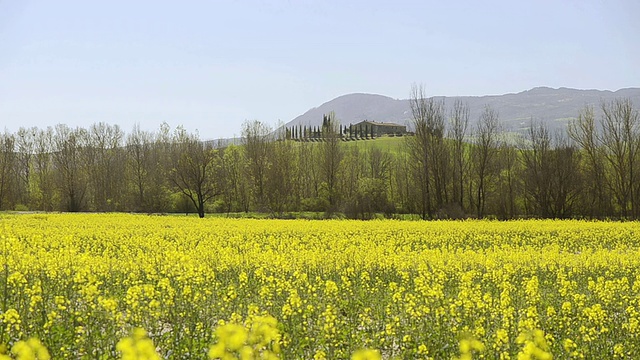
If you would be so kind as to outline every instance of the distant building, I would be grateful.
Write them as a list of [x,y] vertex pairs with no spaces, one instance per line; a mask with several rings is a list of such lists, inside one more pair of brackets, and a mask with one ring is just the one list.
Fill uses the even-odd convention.
[[369,134],[373,133],[376,137],[384,135],[403,135],[407,132],[405,127],[407,126],[393,123],[387,123],[365,120],[353,125],[353,127],[359,130],[365,131]]

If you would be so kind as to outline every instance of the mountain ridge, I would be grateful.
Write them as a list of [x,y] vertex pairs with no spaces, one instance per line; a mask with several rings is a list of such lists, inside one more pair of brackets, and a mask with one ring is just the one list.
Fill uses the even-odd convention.
[[[596,112],[596,116],[600,116],[600,104],[618,98],[629,98],[636,108],[640,108],[640,87],[622,88],[614,91],[594,89],[577,89],[565,87],[555,88],[541,86],[515,93],[509,93],[498,95],[464,96],[436,96],[430,97],[439,100],[444,100],[447,116],[454,101],[461,100],[470,106],[470,125],[475,124],[485,106],[490,106],[499,112],[503,128],[507,131],[524,131],[528,126],[531,119],[544,123],[551,129],[563,129],[586,106],[593,106]],[[346,125],[364,120],[383,122],[394,122],[411,126],[411,115],[409,99],[395,99],[385,95],[368,93],[351,93],[339,96],[307,111],[285,124],[286,127],[302,125],[309,126],[319,126],[322,122],[322,115],[334,111],[337,120]]]

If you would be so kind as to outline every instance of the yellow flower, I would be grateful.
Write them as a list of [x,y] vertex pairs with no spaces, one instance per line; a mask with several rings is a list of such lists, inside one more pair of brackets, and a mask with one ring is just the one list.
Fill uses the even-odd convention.
[[459,347],[460,355],[459,360],[468,360],[472,359],[472,354],[475,352],[483,353],[485,350],[485,345],[480,341],[472,337],[467,336],[461,339],[459,343]]
[[50,356],[48,351],[42,344],[39,340],[34,338],[31,338],[26,341],[19,341],[12,346],[11,353],[15,356],[16,360],[50,360]]
[[122,339],[117,343],[116,348],[121,354],[121,360],[160,360],[161,358],[157,352],[152,340],[148,338],[145,330],[140,328],[135,328],[132,332],[131,336]]
[[320,350],[318,350],[314,355],[313,359],[316,360],[326,360],[326,353],[324,351]]
[[327,280],[325,284],[325,293],[329,296],[333,296],[337,295],[339,290],[337,284],[333,281],[331,280]]
[[223,326],[216,329],[215,334],[220,342],[225,344],[225,348],[231,351],[238,351],[245,343],[247,339],[248,335],[248,331],[242,325],[236,324],[227,324]]
[[351,360],[381,360],[381,354],[379,350],[371,349],[362,349],[358,350],[352,355]]
[[515,341],[519,344],[524,344],[523,349],[518,354],[518,360],[527,360],[531,359],[548,360],[554,359],[552,355],[549,351],[549,347],[546,340],[544,332],[539,329],[535,329],[535,330],[522,333]]
[[275,359],[279,358],[281,337],[277,328],[277,320],[270,316],[257,316],[249,316],[246,322],[246,327],[237,323],[231,323],[223,324],[216,328],[215,333],[217,339],[217,343],[211,346],[208,352],[209,359],[252,359],[256,358],[265,359]]

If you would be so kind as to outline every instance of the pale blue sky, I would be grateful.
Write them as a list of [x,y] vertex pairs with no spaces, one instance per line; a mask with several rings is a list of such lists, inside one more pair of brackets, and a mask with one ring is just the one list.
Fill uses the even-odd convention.
[[479,95],[518,92],[537,86],[612,89],[640,86],[640,1],[465,1],[135,1],[0,0],[0,127],[14,132],[21,126],[52,126],[59,123],[82,127],[100,121],[120,125],[127,133],[135,122],[149,130],[156,130],[164,120],[172,126],[182,125],[208,139],[239,135],[243,120],[257,119],[275,125],[278,120],[287,122],[303,112],[343,94],[358,92],[374,93],[407,99],[412,83],[424,84],[427,95]]

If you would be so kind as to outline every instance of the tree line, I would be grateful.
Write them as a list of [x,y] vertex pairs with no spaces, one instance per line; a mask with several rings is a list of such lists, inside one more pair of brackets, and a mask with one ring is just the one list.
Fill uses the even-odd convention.
[[[284,139],[298,141],[324,141],[323,131],[326,131],[328,118],[325,114],[322,126],[316,126],[298,125],[284,128]],[[344,127],[341,123],[338,127],[338,133],[343,140],[346,141],[365,140],[374,139],[378,136],[372,125],[359,123],[361,124],[350,124]],[[399,131],[388,134],[390,136],[403,136],[403,132]]]
[[542,123],[531,120],[528,130],[521,137],[507,133],[501,128],[498,111],[487,106],[474,124],[470,122],[468,105],[458,101],[448,110],[443,101],[425,97],[422,87],[414,87],[410,98],[413,135],[397,139],[401,146],[387,149],[376,145],[376,141],[343,142],[345,131],[333,114],[324,115],[322,128],[314,131],[315,142],[293,141],[291,129],[274,130],[261,121],[246,121],[242,127],[242,144],[222,147],[180,127],[172,129],[164,123],[158,131],[145,131],[136,126],[127,134],[117,125],[98,123],[85,128],[71,128],[62,124],[46,128],[21,128],[15,133],[0,133],[0,210],[165,212],[196,212],[203,218],[207,212],[266,212],[278,217],[305,210],[355,218],[370,218],[377,215],[417,214],[424,219],[478,217],[514,218],[527,217],[560,218],[613,218],[636,219],[640,216],[640,115],[629,99],[619,99],[601,104],[599,117],[593,107],[585,107],[569,125],[566,131],[552,131]]

